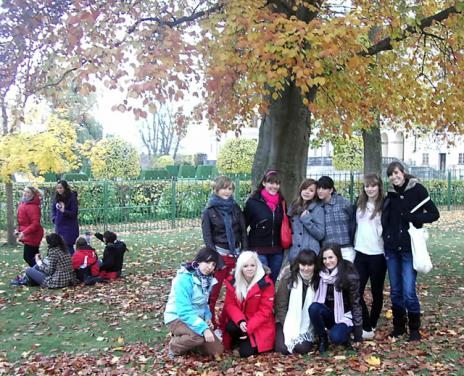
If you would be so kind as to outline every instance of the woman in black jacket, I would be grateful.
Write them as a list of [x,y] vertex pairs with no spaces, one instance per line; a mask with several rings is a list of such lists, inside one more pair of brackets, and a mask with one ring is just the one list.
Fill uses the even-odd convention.
[[398,162],[391,162],[387,168],[387,175],[391,184],[389,188],[382,212],[382,223],[385,254],[390,283],[394,330],[389,335],[395,337],[402,335],[406,332],[406,321],[409,325],[409,341],[415,341],[420,340],[420,306],[416,291],[416,277],[417,273],[413,268],[413,260],[411,248],[411,241],[408,231],[410,222],[417,228],[421,228],[424,223],[430,223],[439,219],[439,213],[434,203],[430,200],[422,205],[418,210],[411,214],[411,210],[429,196],[425,187],[421,185],[415,177],[405,173],[403,165]]
[[318,256],[319,265],[321,269],[317,288],[313,302],[309,308],[309,315],[316,334],[319,338],[319,352],[322,353],[328,350],[328,337],[326,329],[328,329],[330,339],[332,343],[339,344],[348,345],[350,341],[350,334],[353,333],[355,342],[362,342],[362,309],[360,304],[359,285],[359,276],[355,267],[351,262],[343,259],[341,249],[339,245],[334,244],[323,248]]
[[223,267],[218,267],[214,275],[217,281],[211,291],[209,301],[209,305],[212,315],[212,322],[215,327],[217,326],[215,311],[215,307],[224,279],[227,278],[235,267],[237,258],[241,251],[247,249],[247,243],[245,221],[242,211],[234,199],[233,195],[235,188],[234,184],[230,178],[226,176],[220,176],[215,179],[213,187],[213,193],[210,198],[207,206],[202,215],[202,232],[204,243],[208,248],[216,250],[222,257]]
[[271,279],[275,282],[278,276],[283,260],[283,250],[280,235],[284,212],[283,211],[283,206],[284,199],[280,193],[280,177],[277,171],[271,169],[262,178],[255,191],[246,202],[244,211],[246,226],[250,228],[248,235],[248,242],[249,248],[257,253],[262,264],[268,266],[271,270]]

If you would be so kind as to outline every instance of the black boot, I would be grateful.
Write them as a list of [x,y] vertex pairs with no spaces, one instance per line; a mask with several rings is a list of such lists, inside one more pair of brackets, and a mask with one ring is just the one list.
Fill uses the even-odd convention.
[[393,331],[388,335],[391,337],[398,337],[406,333],[406,311],[404,308],[396,306],[392,306],[393,320]]
[[328,338],[326,333],[323,333],[325,334],[319,336],[319,348],[318,346],[319,353],[323,353],[327,351],[328,349]]
[[419,330],[420,328],[421,323],[420,318],[420,313],[414,313],[408,312],[409,337],[408,341],[420,341],[421,339],[421,335]]

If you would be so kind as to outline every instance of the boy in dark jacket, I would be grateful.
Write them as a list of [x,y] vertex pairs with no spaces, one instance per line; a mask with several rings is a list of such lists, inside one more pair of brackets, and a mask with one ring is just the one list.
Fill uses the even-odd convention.
[[123,265],[124,254],[127,250],[126,244],[124,242],[117,240],[117,235],[113,232],[109,231],[105,231],[103,234],[99,233],[95,233],[95,236],[106,244],[104,251],[102,262],[100,266],[100,277],[107,279],[114,279],[118,278],[121,274]]

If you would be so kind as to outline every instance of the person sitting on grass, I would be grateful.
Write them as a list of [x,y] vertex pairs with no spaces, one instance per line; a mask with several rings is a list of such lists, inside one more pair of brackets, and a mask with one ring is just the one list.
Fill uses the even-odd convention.
[[313,301],[315,294],[315,287],[319,278],[319,272],[317,256],[315,252],[311,250],[304,249],[299,252],[293,260],[290,266],[283,275],[279,283],[275,298],[276,336],[275,351],[287,355],[292,353],[305,354],[311,351],[314,340],[313,326],[312,326],[309,315],[309,308]]
[[211,248],[203,247],[198,252],[193,262],[181,265],[173,282],[164,314],[164,323],[168,326],[171,336],[168,353],[170,358],[193,351],[198,351],[210,355],[220,355],[223,351],[223,345],[213,332],[212,317],[208,302],[212,288],[216,281],[213,276],[218,262],[218,253]]
[[124,258],[124,254],[127,250],[126,244],[124,242],[117,240],[117,235],[113,232],[109,231],[105,231],[103,234],[99,233],[95,233],[95,235],[99,240],[103,241],[106,245],[104,250],[102,262],[100,266],[100,272],[99,276],[104,279],[108,279],[113,280],[121,276],[123,265]]
[[46,241],[48,246],[47,257],[43,260],[39,253],[35,255],[36,266],[26,268],[26,276],[12,284],[17,285],[39,285],[45,288],[62,288],[75,285],[77,281],[72,265],[71,258],[63,239],[61,236],[55,233],[52,233],[46,236]]
[[86,282],[89,278],[94,277],[98,277],[100,272],[98,257],[94,249],[89,245],[84,237],[78,237],[76,241],[76,250],[72,257],[72,265],[80,282]]

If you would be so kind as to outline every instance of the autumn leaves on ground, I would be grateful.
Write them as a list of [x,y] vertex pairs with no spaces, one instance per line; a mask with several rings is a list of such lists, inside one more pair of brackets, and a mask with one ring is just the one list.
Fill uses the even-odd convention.
[[389,299],[387,294],[385,311],[374,340],[364,342],[358,352],[333,347],[323,358],[315,353],[306,356],[294,356],[286,357],[272,353],[243,360],[229,353],[213,361],[201,356],[180,357],[173,361],[166,356],[167,331],[162,322],[163,311],[174,270],[182,260],[189,259],[202,240],[198,229],[183,229],[155,234],[121,234],[129,246],[124,279],[113,283],[87,287],[79,287],[56,291],[43,290],[36,288],[13,288],[7,283],[23,269],[20,248],[0,247],[0,374],[38,375],[151,374],[193,375],[246,374],[276,375],[281,374],[358,374],[362,373],[408,375],[418,374],[449,375],[464,373],[464,248],[464,212],[442,212],[442,218],[431,230],[430,246],[435,267],[432,273],[418,278],[423,313],[423,341],[419,344],[410,344],[403,339],[394,341],[386,337],[391,324],[388,318]]

